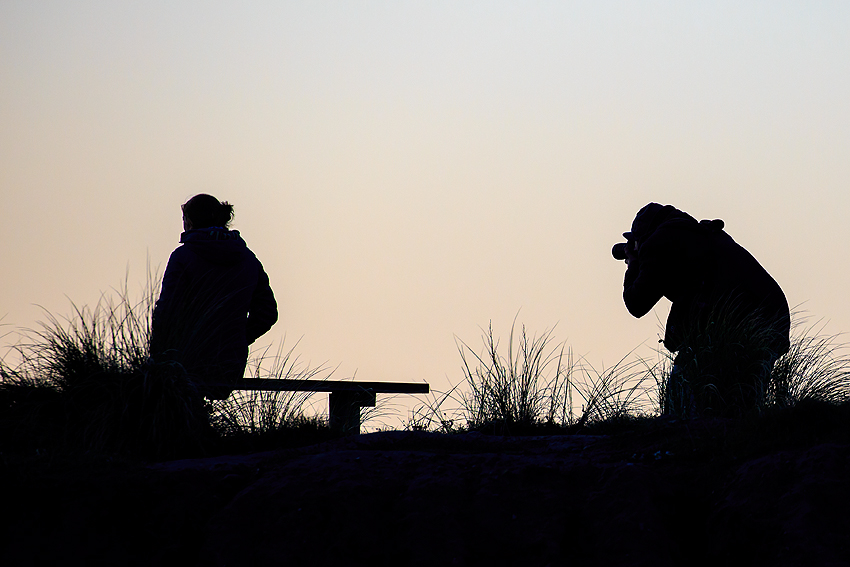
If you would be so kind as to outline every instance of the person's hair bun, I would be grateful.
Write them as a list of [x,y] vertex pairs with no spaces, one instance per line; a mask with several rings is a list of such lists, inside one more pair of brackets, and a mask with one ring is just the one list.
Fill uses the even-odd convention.
[[193,229],[198,229],[221,226],[227,229],[234,216],[233,206],[225,201],[220,201],[211,195],[205,194],[198,194],[187,201],[182,207],[183,214],[191,223]]

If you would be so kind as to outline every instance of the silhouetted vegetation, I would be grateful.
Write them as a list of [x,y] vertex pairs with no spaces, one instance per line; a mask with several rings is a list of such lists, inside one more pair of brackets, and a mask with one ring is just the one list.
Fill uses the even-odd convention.
[[[735,415],[741,417],[775,416],[779,412],[818,402],[839,409],[850,404],[850,358],[837,335],[824,335],[818,325],[806,326],[806,320],[796,315],[790,351],[777,359],[771,370],[759,364],[774,357],[767,350],[772,338],[761,323],[735,317],[718,317],[709,330],[688,338],[690,344],[699,346],[699,355],[691,358],[685,374],[690,379],[670,389],[673,354],[663,354],[656,362],[639,358],[629,361],[625,358],[612,367],[599,372],[584,360],[575,360],[565,344],[553,342],[551,329],[531,338],[523,325],[518,333],[513,325],[504,351],[490,326],[484,331],[481,355],[462,340],[458,340],[464,380],[446,393],[433,392],[431,400],[415,408],[408,422],[407,428],[449,432],[472,430],[498,434],[532,434],[623,431],[651,418],[684,419]],[[723,399],[719,393],[746,387],[756,390],[753,396]]]
[[[131,302],[125,287],[114,299],[104,296],[94,308],[74,308],[72,318],[58,319],[49,314],[38,330],[24,332],[13,350],[15,365],[0,360],[0,444],[3,453],[40,454],[114,453],[153,459],[209,455],[224,452],[245,452],[314,443],[332,438],[324,417],[309,412],[312,392],[235,392],[227,400],[209,402],[200,395],[191,377],[173,356],[159,357],[150,351],[150,325],[155,289],[151,285],[140,302]],[[458,338],[464,380],[446,393],[433,392],[430,400],[414,408],[405,428],[453,433],[471,430],[500,435],[594,434],[638,430],[663,415],[667,420],[710,416],[714,382],[728,376],[742,350],[759,347],[758,336],[750,336],[741,326],[716,334],[695,363],[701,371],[688,374],[702,381],[686,385],[694,401],[682,413],[671,412],[669,380],[672,357],[662,356],[653,361],[632,357],[632,353],[612,367],[598,371],[582,359],[576,360],[567,345],[553,341],[551,329],[535,336],[513,324],[505,350],[490,325],[484,332],[480,353]],[[820,423],[830,415],[845,415],[850,404],[850,357],[836,335],[823,335],[821,329],[797,319],[790,351],[778,359],[769,375],[754,368],[753,375],[761,379],[757,408],[739,413],[750,432],[770,438],[788,429],[787,420],[812,419]],[[293,349],[262,352],[248,363],[253,377],[323,379],[334,371],[301,365]]]
[[[104,296],[94,308],[74,308],[74,316],[61,321],[50,314],[39,330],[25,331],[13,349],[17,362],[13,365],[0,360],[0,442],[5,451],[71,453],[114,452],[156,459],[211,454],[226,446],[233,449],[235,438],[247,447],[268,447],[272,442],[297,441],[290,432],[298,431],[310,438],[321,437],[327,428],[323,419],[306,417],[303,412],[310,392],[264,392],[238,393],[223,401],[207,402],[199,393],[190,375],[171,356],[159,357],[150,351],[150,321],[156,291],[151,285],[140,303],[131,302],[125,287],[116,301]],[[292,352],[280,350],[272,357],[266,352],[251,362],[252,373],[268,378],[312,378],[324,373],[326,369],[305,369]]]

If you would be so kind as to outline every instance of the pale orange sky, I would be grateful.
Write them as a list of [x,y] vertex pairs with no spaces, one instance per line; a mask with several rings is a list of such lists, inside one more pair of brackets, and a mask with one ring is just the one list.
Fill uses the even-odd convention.
[[756,256],[796,304],[836,333],[850,330],[847,267],[841,252],[849,240],[850,108],[850,6],[841,2],[713,2],[695,6],[672,2],[355,2],[144,3],[134,8],[118,2],[7,2],[0,3],[0,189],[3,199],[3,268],[0,315],[7,331],[36,325],[42,306],[56,315],[71,314],[69,300],[88,305],[125,278],[138,290],[146,278],[146,258],[162,270],[181,233],[180,204],[197,192],[209,192],[236,205],[235,225],[264,264],[279,302],[281,319],[260,344],[297,341],[302,360],[339,366],[336,378],[427,381],[438,391],[462,379],[454,335],[475,346],[488,322],[505,338],[515,314],[534,333],[558,324],[553,335],[600,369],[633,351],[650,357],[669,306],[664,300],[641,321],[630,317],[620,299],[624,264],[612,260],[609,250],[646,202],[671,203],[699,218],[724,218],[729,233]]

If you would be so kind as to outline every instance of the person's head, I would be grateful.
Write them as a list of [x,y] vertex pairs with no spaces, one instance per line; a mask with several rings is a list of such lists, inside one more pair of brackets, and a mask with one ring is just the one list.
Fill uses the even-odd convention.
[[672,219],[686,219],[696,223],[696,220],[689,214],[676,208],[671,205],[663,205],[656,203],[649,203],[638,212],[632,224],[631,231],[622,234],[630,241],[636,241],[641,242],[645,240],[663,223]]
[[200,229],[212,227],[220,227],[227,228],[234,217],[233,206],[225,201],[220,201],[211,195],[205,194],[198,194],[190,199],[180,207],[183,212],[184,230]]
[[630,231],[623,233],[623,235],[629,242],[642,240],[652,233],[661,221],[661,217],[666,217],[666,213],[674,209],[671,205],[664,206],[654,202],[646,205],[638,211],[633,221]]
[[688,214],[670,205],[663,205],[651,202],[639,210],[634,219],[630,231],[622,233],[628,242],[615,244],[612,250],[613,257],[618,260],[624,260],[628,258],[630,251],[637,252],[641,243],[651,236],[660,225],[666,221],[674,218],[689,219],[695,223],[695,219]]

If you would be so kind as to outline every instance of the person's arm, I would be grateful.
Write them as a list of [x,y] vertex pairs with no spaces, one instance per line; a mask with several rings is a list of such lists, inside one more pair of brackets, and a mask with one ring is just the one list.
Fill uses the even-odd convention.
[[260,265],[257,286],[253,294],[249,308],[246,332],[248,344],[251,344],[268,331],[278,319],[278,313],[276,301],[267,275]]
[[180,247],[171,254],[162,280],[159,297],[156,302],[152,315],[151,330],[152,351],[158,347],[155,342],[165,334],[164,325],[174,308],[172,304],[176,299],[178,283],[183,277],[186,267],[184,255]]
[[663,295],[661,278],[663,268],[660,264],[658,245],[655,238],[650,237],[646,242],[635,249],[630,248],[627,259],[628,267],[624,279],[623,299],[628,310],[635,318],[640,318],[650,311]]

